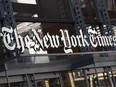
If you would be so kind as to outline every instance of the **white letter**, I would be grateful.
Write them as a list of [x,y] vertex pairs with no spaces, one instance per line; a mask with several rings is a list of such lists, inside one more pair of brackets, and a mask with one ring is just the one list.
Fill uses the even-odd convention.
[[3,27],[2,29],[3,37],[3,41],[6,48],[10,50],[14,50],[16,46],[16,43],[14,43],[14,39],[12,35],[13,33],[13,29],[11,27],[10,29],[6,27]]
[[96,41],[94,36],[92,35],[91,34],[89,40],[90,38],[90,42],[93,47],[97,47],[98,44],[96,44],[98,43],[94,41]]

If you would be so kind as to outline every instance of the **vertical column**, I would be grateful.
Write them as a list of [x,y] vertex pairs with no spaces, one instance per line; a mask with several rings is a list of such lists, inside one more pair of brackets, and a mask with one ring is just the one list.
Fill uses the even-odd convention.
[[101,25],[102,34],[105,35],[112,35],[113,34],[111,25],[110,21],[107,7],[106,2],[108,0],[93,0],[94,4],[97,17],[98,21],[101,22],[102,26]]
[[74,2],[73,2],[76,14],[75,15],[75,22],[77,22],[76,26],[77,24],[77,29],[75,29],[79,31],[76,32],[80,31],[78,29],[82,29],[86,35],[87,33],[88,35],[86,28],[85,29],[85,24],[83,18],[81,7],[81,4],[80,0],[74,0]]
[[107,74],[107,76],[110,87],[114,87],[112,80],[110,76],[108,67],[105,67],[104,69]]
[[59,8],[60,16],[61,14],[61,19],[66,19],[65,9],[63,3],[63,1],[61,0],[57,0]]
[[5,13],[5,18],[6,20],[10,27],[11,26],[13,29],[16,28],[16,24],[15,19],[13,14],[13,10],[12,5],[10,0],[2,0],[3,2],[3,4],[5,9],[6,15]]
[[85,86],[88,87],[89,87],[89,84],[87,76],[86,69],[83,69],[83,72],[85,80]]
[[[80,34],[79,33],[80,28],[82,31],[86,36],[87,37],[88,37],[88,35],[87,28],[86,30],[85,23],[83,17],[81,6],[81,0],[73,0],[72,3],[73,7],[72,5],[72,10],[75,11],[75,15],[74,13],[71,15],[74,15],[74,23],[75,21],[74,26],[76,33],[76,34]],[[85,46],[86,47],[82,47],[81,46],[80,51],[86,51],[90,50],[90,48]],[[88,43],[89,42],[88,38],[87,39]],[[73,8],[74,8],[74,9],[73,10]]]
[[90,87],[93,87],[93,75],[91,75],[90,78]]
[[103,75],[105,86],[108,87],[107,78],[105,74],[107,73],[103,72]]
[[11,87],[10,84],[8,73],[7,71],[8,69],[6,64],[4,64],[5,68],[5,71],[7,82],[8,87]]
[[59,79],[61,87],[64,87],[63,80],[62,75],[61,77],[61,73],[59,73]]
[[108,31],[108,35],[112,35],[113,34],[110,21],[109,18],[108,10],[106,4],[106,0],[99,0],[98,3],[99,1],[99,5],[101,9],[100,8],[103,18],[103,22],[105,26],[106,24],[106,27],[104,27],[105,34],[107,34]]
[[49,81],[47,80],[45,80],[45,87],[49,87]]
[[71,87],[76,87],[74,82],[74,78],[73,77],[72,72],[70,72],[68,73],[71,85]]
[[35,78],[35,74],[33,73],[32,75],[34,83],[34,86],[37,87],[36,79]]
[[94,63],[94,67],[96,76],[97,82],[98,87],[101,87],[101,84],[100,83],[98,74],[96,64],[94,58],[93,59]]
[[[8,27],[13,27],[11,28],[16,29],[16,23],[15,18],[13,14],[13,10],[11,1],[9,0],[2,0],[2,1],[4,8],[4,14],[5,12],[4,17],[4,25]],[[16,49],[13,51],[8,52],[10,53],[10,57],[13,57],[11,58],[19,56],[19,54],[20,54],[18,49]],[[12,40],[15,42],[16,42],[16,39]],[[14,38],[14,33],[13,36]]]
[[116,87],[115,79],[113,74],[112,67],[110,67],[109,70],[111,71],[112,79],[114,86],[115,87]]
[[30,80],[29,75],[26,74],[25,77],[27,82],[27,86],[30,87],[32,87],[31,78]]

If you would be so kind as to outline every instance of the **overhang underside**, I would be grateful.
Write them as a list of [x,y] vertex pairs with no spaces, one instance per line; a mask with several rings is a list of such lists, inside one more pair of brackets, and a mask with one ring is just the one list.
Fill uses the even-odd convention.
[[[56,72],[58,72],[67,71],[79,69],[95,69],[95,67],[100,68],[107,67],[105,66],[111,67],[115,67],[116,63],[115,52],[113,53],[109,53],[106,55],[107,54],[100,55],[102,54],[92,54],[82,55],[70,56],[69,54],[70,58],[68,57],[67,57],[63,59],[61,59],[53,60],[48,63],[45,63],[41,64],[43,63],[39,64],[41,63],[36,64],[24,63],[18,63],[18,64],[10,62],[6,64],[7,68],[6,66],[8,73],[8,75],[16,75],[25,74],[40,73]],[[4,75],[4,72],[2,72],[1,71],[0,76]],[[1,67],[3,67],[2,65]],[[90,73],[92,73],[91,71]]]

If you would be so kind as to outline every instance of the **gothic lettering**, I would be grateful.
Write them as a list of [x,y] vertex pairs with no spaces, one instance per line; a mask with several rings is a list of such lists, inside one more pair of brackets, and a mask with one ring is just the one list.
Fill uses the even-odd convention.
[[[26,49],[27,49],[31,52],[29,53],[35,53],[39,52],[39,50],[49,49],[50,47],[53,48],[59,48],[62,44],[64,52],[67,53],[72,53],[73,51],[72,47],[84,47],[88,46],[87,47],[91,46],[95,48],[99,46],[105,47],[110,46],[116,46],[116,36],[106,35],[108,36],[102,35],[100,35],[96,30],[92,29],[90,28],[92,27],[89,27],[88,32],[88,36],[83,33],[82,29],[79,30],[79,34],[75,35],[70,35],[68,30],[66,29],[60,29],[59,35],[50,35],[48,31],[46,35],[43,35],[38,29],[38,31],[34,29],[31,30],[33,36],[25,35],[27,36],[23,37],[20,34],[19,36],[16,29],[15,29],[4,27],[2,29],[3,42],[5,46],[8,50],[12,50],[19,49],[22,54],[25,50]],[[32,52],[30,51],[34,51],[35,52]]]

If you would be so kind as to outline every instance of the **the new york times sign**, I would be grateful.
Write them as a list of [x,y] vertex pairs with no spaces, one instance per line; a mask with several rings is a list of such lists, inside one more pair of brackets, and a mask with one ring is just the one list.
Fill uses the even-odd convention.
[[[49,32],[45,35],[41,36],[40,32],[35,30],[36,29],[32,29],[31,31],[33,35],[31,38],[29,35],[27,35],[24,37],[20,35],[18,35],[16,29],[9,28],[5,27],[3,27],[2,30],[3,41],[5,46],[8,50],[15,50],[16,48],[20,50],[22,54],[25,50],[26,49],[30,49],[30,48],[34,50],[35,51],[39,51],[40,49],[45,50],[43,49],[54,48],[56,49],[59,48],[62,44],[63,48],[63,49],[65,53],[73,52],[73,51],[72,47],[87,47],[91,46],[95,48],[99,46],[100,47],[116,46],[116,36],[112,36],[112,35],[107,36],[99,35],[97,31],[90,29],[88,29],[88,36],[83,33],[81,29],[79,30],[79,34],[77,35],[69,35],[69,33],[67,29],[60,29],[59,31],[59,35],[50,35]],[[69,49],[66,49],[67,48]]]

